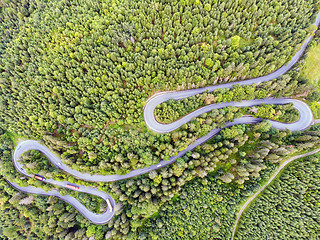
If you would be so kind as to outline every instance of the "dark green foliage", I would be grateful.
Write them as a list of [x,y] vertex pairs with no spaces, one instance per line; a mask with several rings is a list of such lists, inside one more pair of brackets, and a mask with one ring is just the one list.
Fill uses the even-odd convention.
[[[256,188],[251,181],[260,180],[263,169],[274,168],[281,158],[319,146],[319,129],[314,128],[304,133],[278,132],[265,122],[252,126],[241,125],[226,129],[210,141],[194,150],[167,167],[136,178],[113,183],[87,183],[111,194],[122,207],[106,226],[92,225],[69,205],[54,198],[35,196],[33,201],[26,206],[18,203],[27,196],[14,190],[4,181],[3,177],[22,186],[31,185],[49,190],[52,186],[33,179],[26,179],[14,169],[11,159],[13,144],[5,132],[9,131],[23,136],[41,139],[73,169],[102,174],[123,174],[131,170],[158,163],[160,159],[166,160],[214,128],[223,127],[226,122],[242,115],[235,107],[203,114],[170,134],[156,134],[147,130],[143,118],[143,107],[148,97],[160,90],[180,90],[245,79],[270,73],[284,64],[307,35],[309,26],[318,6],[316,1],[306,0],[252,1],[248,0],[192,1],[118,1],[50,0],[44,1],[2,1],[0,9],[0,127],[6,130],[0,130],[0,176],[0,238],[61,239],[81,239],[94,235],[96,239],[112,238],[145,239],[149,233],[136,231],[149,217],[157,213],[162,206],[182,191],[181,201],[192,188],[183,189],[186,183],[197,177],[203,178],[211,171],[214,177],[209,178],[208,189],[198,184],[194,188],[209,196],[203,203],[209,206],[209,198],[221,200],[221,208],[213,213],[227,220],[215,236],[230,235],[228,228],[235,213],[235,206],[241,198],[238,188],[244,188],[242,196],[249,196]],[[214,102],[270,97],[288,96],[298,93],[304,93],[311,89],[302,81],[298,82],[299,72],[292,71],[276,80],[256,86],[236,87],[213,92]],[[52,178],[74,182],[80,181],[55,169],[38,153],[31,153],[25,161],[30,172],[36,171]],[[91,209],[98,212],[99,204],[90,204],[90,197],[72,193]],[[223,183],[235,182],[232,188],[237,199],[233,201],[230,191]],[[200,106],[205,99],[200,95],[200,102],[192,105],[190,109]],[[211,229],[205,228],[198,232],[202,238]],[[218,220],[207,225],[213,228],[219,224]],[[194,224],[199,224],[199,220],[191,219]],[[207,194],[215,189],[218,194]],[[205,221],[209,216],[200,214]],[[169,235],[177,232],[169,230]]]
[[310,239],[320,239],[319,229],[320,213],[319,205],[320,197],[319,193],[320,189],[320,174],[319,155],[317,155],[295,162],[288,166],[277,180],[262,193],[242,216],[237,234],[235,239]]
[[[5,41],[0,62],[0,124],[4,129],[26,136],[31,136],[42,139],[58,151],[71,167],[79,170],[109,174],[113,173],[122,174],[134,168],[139,168],[157,163],[160,158],[167,159],[178,151],[171,138],[147,133],[143,119],[143,106],[148,97],[158,90],[170,90],[192,88],[264,75],[273,71],[283,65],[294,52],[294,48],[304,40],[307,35],[312,16],[316,11],[317,4],[309,0],[298,1],[286,0],[271,2],[260,0],[250,4],[246,1],[148,1],[64,1],[59,1],[2,3],[1,11],[6,20],[1,33]],[[272,95],[292,92],[297,89],[297,82],[287,78],[278,81],[275,85],[262,84],[263,89],[271,89],[267,93]],[[223,95],[224,101],[242,99],[244,92],[238,89],[235,94]],[[266,93],[261,89],[258,96],[263,98]],[[184,146],[190,143],[189,139],[182,140]],[[128,158],[133,153],[134,158]]]
[[[246,199],[248,194],[252,193],[259,185],[258,181],[253,181],[247,184],[241,189],[234,185],[230,184],[226,185],[214,177],[210,176],[203,179],[197,179],[184,187],[179,198],[175,200],[171,200],[168,205],[164,205],[157,216],[147,221],[137,234],[139,240],[144,234],[148,237],[145,239],[200,239],[219,239],[223,240],[227,239],[231,239],[232,229],[237,211],[237,206],[242,201]],[[266,172],[265,170],[259,181],[267,179],[272,171],[270,167]]]

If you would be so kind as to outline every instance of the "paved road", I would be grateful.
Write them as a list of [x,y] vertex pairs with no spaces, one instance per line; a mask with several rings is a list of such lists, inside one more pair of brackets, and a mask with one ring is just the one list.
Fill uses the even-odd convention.
[[320,123],[320,119],[315,119],[312,124],[319,124]]
[[252,201],[275,179],[282,169],[288,165],[288,164],[297,159],[311,155],[312,155],[320,151],[320,149],[317,149],[310,152],[296,156],[293,157],[287,160],[280,165],[280,166],[276,171],[271,177],[265,185],[261,188],[252,196],[247,200],[238,213],[236,222],[233,229],[232,235],[232,239],[234,239],[234,238],[237,228],[239,222],[242,214]]
[[[174,162],[179,158],[185,155],[187,152],[204,143],[221,131],[221,129],[214,129],[207,135],[198,139],[184,150],[180,151],[177,155],[172,157],[167,161],[162,160],[158,164],[140,169],[133,170],[129,173],[124,175],[101,175],[97,174],[93,175],[75,170],[66,165],[45,146],[34,140],[28,140],[20,142],[16,147],[13,158],[18,170],[22,167],[17,160],[18,160],[22,153],[31,150],[37,150],[43,153],[49,160],[55,166],[79,179],[95,182],[112,182],[134,177],[161,168]],[[299,120],[293,123],[283,123],[270,120],[272,126],[282,130],[289,129],[292,131],[302,130],[310,126],[312,123],[313,118],[312,113],[307,104],[301,101],[293,99],[286,99],[265,99],[236,102],[232,102],[212,105],[199,109],[201,113],[195,112],[192,113],[199,115],[205,112],[209,111],[213,108],[221,108],[227,106],[236,106],[240,107],[247,106],[252,106],[266,103],[271,104],[280,104],[293,103],[293,106],[299,111],[300,115]],[[252,116],[246,116],[237,119],[233,122],[228,122],[225,127],[228,127],[239,124],[249,124],[261,122],[263,119],[251,117]],[[180,121],[179,125],[175,125],[175,129],[179,127],[185,122],[190,121],[193,116],[189,114]],[[161,125],[167,125],[158,123]]]
[[[114,199],[103,191],[99,191],[92,187],[87,187],[79,185],[71,184],[80,188],[77,191],[91,194],[100,197],[106,201],[108,198],[112,206],[111,210],[108,206],[105,212],[101,214],[97,214],[90,211],[82,204],[75,198],[68,195],[63,196],[56,190],[52,190],[47,192],[40,188],[36,188],[32,186],[25,187],[21,187],[16,184],[12,182],[9,182],[12,186],[21,191],[28,193],[38,194],[50,196],[52,195],[57,197],[69,203],[74,207],[85,217],[93,223],[98,224],[105,224],[113,218],[114,214],[114,209],[115,203]],[[20,161],[22,153],[31,150],[38,150],[44,154],[51,162],[55,166],[58,168],[62,167],[60,165],[61,160],[55,155],[46,147],[33,140],[19,142],[13,154],[13,162],[16,169],[21,173],[28,177],[33,177],[33,175],[28,174],[24,168]],[[58,181],[51,179],[46,179],[45,182],[61,187],[65,187],[70,182],[62,181]]]
[[[214,109],[223,107],[228,106],[240,106],[242,103],[236,103],[232,102],[228,103],[223,103],[210,105],[199,109],[170,124],[163,124],[156,121],[154,113],[156,106],[171,99],[176,100],[182,99],[202,93],[206,91],[211,92],[217,89],[230,88],[237,84],[242,85],[247,85],[258,84],[272,80],[277,78],[286,73],[300,58],[313,37],[314,36],[309,36],[306,40],[301,46],[299,51],[294,55],[289,63],[283,66],[276,71],[268,75],[252,79],[242,81],[238,82],[232,82],[224,84],[195,89],[182,91],[161,92],[154,95],[148,99],[144,109],[144,119],[148,127],[152,130],[159,133],[163,133],[170,132],[178,128],[183,124],[190,121],[194,117],[198,116],[203,113],[211,110],[209,109]],[[320,12],[319,12],[315,21],[314,25],[318,28],[320,21]],[[265,103],[272,103],[271,100],[264,99],[268,102]],[[274,128],[280,125],[275,123],[274,123]],[[283,104],[279,98],[279,104]],[[272,104],[276,104],[273,100]]]
[[[305,50],[313,36],[309,36],[290,62],[271,74],[258,78],[242,81],[218,85],[197,89],[175,92],[164,92],[156,94],[149,99],[146,104],[144,110],[144,118],[147,125],[151,130],[161,133],[170,132],[202,113],[208,111],[226,106],[249,106],[258,105],[264,103],[271,104],[278,104],[293,103],[295,108],[300,112],[300,117],[297,122],[288,124],[271,121],[272,126],[282,129],[288,128],[293,131],[298,130],[302,130],[308,127],[312,122],[312,113],[308,106],[304,103],[298,100],[281,98],[279,99],[270,99],[223,103],[210,105],[199,109],[187,115],[181,119],[171,124],[162,124],[156,121],[154,115],[154,110],[157,105],[170,99],[178,100],[207,91],[211,92],[216,89],[225,88],[231,88],[234,84],[244,85],[257,84],[277,78],[288,71],[299,59]],[[23,170],[23,166],[19,163],[19,158],[23,152],[34,149],[40,151],[50,160],[52,164],[64,171],[80,179],[97,182],[108,182],[121,180],[137,176],[161,168],[174,162],[177,158],[181,157],[187,152],[192,150],[197,146],[202,144],[220,132],[221,129],[213,129],[210,133],[203,137],[198,139],[184,150],[180,152],[175,156],[171,157],[169,161],[162,161],[158,164],[145,168],[134,170],[125,175],[110,175],[106,176],[100,175],[92,175],[76,171],[63,164],[60,159],[51,152],[48,148],[33,140],[24,141],[19,143],[15,150],[13,157],[14,165],[18,171],[27,176],[32,177]],[[13,183],[10,184],[20,190],[25,192],[46,195],[53,195],[72,204],[78,210],[88,219],[92,222],[99,224],[107,223],[112,217],[115,212],[100,214],[102,215],[95,214],[89,211],[74,198],[67,196],[62,196],[54,190],[45,193],[42,189],[30,186],[26,187],[20,187]],[[115,202],[110,196],[103,192],[87,187],[79,186],[79,190],[99,196],[105,199],[110,199],[114,208]],[[227,123],[225,127],[243,123],[247,124],[259,122],[263,120],[247,116],[235,120],[234,122]],[[59,186],[65,187],[68,182],[58,182],[48,178],[47,182]],[[318,27],[320,20],[320,12],[319,12],[314,25]]]
[[[204,113],[212,111],[214,109],[218,109],[230,106],[239,107],[247,107],[264,104],[287,104],[292,103],[294,108],[298,110],[300,115],[299,120],[293,123],[283,123],[269,120],[269,121],[273,127],[283,130],[288,129],[292,131],[302,130],[310,126],[313,120],[312,112],[308,106],[308,105],[301,101],[295,99],[281,98],[271,98],[252,100],[248,100],[240,102],[224,102],[222,103],[209,105],[198,109],[191,113],[176,121],[172,123],[168,124],[159,123],[155,118],[154,113],[155,108],[160,102],[167,101],[167,95],[159,95],[159,97],[153,99],[148,102],[146,108],[144,116],[145,121],[150,129],[156,132],[161,133],[165,133],[170,132],[177,129],[194,118]],[[186,93],[187,95],[190,93]]]
[[[104,213],[100,214],[93,213],[89,210],[75,198],[68,195],[63,196],[56,190],[51,190],[47,192],[42,189],[31,186],[26,187],[22,187],[12,182],[8,181],[10,185],[22,192],[50,196],[55,196],[60,199],[69,203],[75,208],[86,218],[90,221],[95,224],[105,224],[113,218],[114,214],[114,210],[115,202],[109,195],[102,191],[99,191],[91,187],[78,186],[81,187],[76,191],[87,193],[98,196],[105,200],[109,199],[113,208],[111,211],[108,207]],[[59,184],[55,184],[53,179],[47,182],[60,186],[64,187],[69,182],[59,182]]]

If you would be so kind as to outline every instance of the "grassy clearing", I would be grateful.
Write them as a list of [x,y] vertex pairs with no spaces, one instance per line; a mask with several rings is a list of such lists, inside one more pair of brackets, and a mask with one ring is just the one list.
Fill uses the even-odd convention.
[[14,146],[16,146],[18,144],[19,140],[19,139],[23,139],[23,136],[20,136],[12,132],[8,132],[8,130],[6,133],[10,138],[13,142]]
[[310,108],[312,111],[315,119],[319,119],[320,117],[320,104],[317,102],[311,102],[313,103],[309,104]]
[[312,83],[317,86],[319,86],[320,72],[320,44],[317,45],[312,47],[308,53],[307,57],[305,61],[304,66],[302,70],[302,76],[307,79],[311,81],[309,82]]
[[307,103],[311,110],[313,114],[314,119],[319,119],[320,117],[320,105],[319,103],[315,101],[314,102],[308,101],[304,101]]

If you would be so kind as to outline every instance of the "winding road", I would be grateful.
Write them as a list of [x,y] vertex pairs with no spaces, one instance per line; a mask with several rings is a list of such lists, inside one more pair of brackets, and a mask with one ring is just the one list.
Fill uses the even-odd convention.
[[[112,206],[111,210],[108,206],[105,212],[101,214],[97,214],[90,211],[82,204],[75,198],[68,195],[62,195],[56,190],[52,190],[47,192],[40,188],[36,188],[32,186],[24,187],[19,186],[13,182],[9,182],[12,186],[19,190],[28,193],[30,193],[51,196],[52,195],[57,197],[60,199],[69,203],[74,207],[85,217],[93,223],[98,224],[105,224],[113,218],[114,214],[114,209],[115,203],[114,199],[103,191],[99,191],[92,187],[80,186],[73,184],[72,185],[79,187],[78,192],[82,192],[91,194],[100,197],[106,201],[109,200]],[[59,168],[64,166],[60,166],[61,160],[55,155],[46,147],[33,140],[28,140],[19,142],[13,154],[13,162],[16,169],[21,173],[28,177],[32,178],[33,175],[28,174],[19,160],[22,154],[30,150],[37,150],[43,153],[51,162],[55,167]],[[46,179],[44,182],[52,184],[56,186],[62,187],[66,188],[66,185],[71,183],[64,181],[58,181],[51,179]]]
[[[237,102],[229,102],[209,105],[199,109],[170,124],[163,124],[156,121],[154,114],[156,106],[170,99],[178,100],[208,91],[212,93],[215,89],[230,88],[236,84],[245,85],[257,84],[275,79],[284,74],[299,60],[313,36],[309,36],[304,42],[297,53],[293,57],[290,62],[271,74],[262,77],[236,82],[183,91],[162,92],[154,95],[148,99],[144,108],[144,119],[148,127],[152,130],[159,133],[165,133],[170,132],[178,128],[183,124],[189,122],[192,118],[209,111],[229,106],[243,107],[264,104],[281,104],[292,103],[294,107],[299,111],[300,117],[298,121],[293,123],[282,123],[274,121],[270,121],[273,127],[280,129],[289,129],[292,131],[303,130],[309,127],[313,122],[313,118],[312,113],[308,105],[301,101],[295,99],[281,98],[271,98]],[[192,150],[197,146],[202,144],[207,141],[221,131],[221,129],[214,129],[207,135],[198,139],[184,150],[177,153],[177,155],[172,157],[167,161],[162,160],[158,164],[143,168],[134,170],[127,174],[123,175],[92,175],[74,170],[62,163],[60,158],[55,155],[45,146],[34,140],[28,140],[19,142],[13,154],[13,162],[16,169],[21,173],[28,177],[32,177],[23,169],[23,165],[19,161],[22,153],[31,150],[37,150],[43,153],[50,161],[55,166],[79,179],[95,182],[108,182],[117,181],[138,176],[163,167],[172,163],[187,152]],[[90,211],[74,198],[68,195],[62,196],[58,191],[54,190],[46,192],[40,188],[36,188],[32,186],[25,187],[21,187],[14,183],[10,182],[12,186],[23,192],[50,196],[51,195],[55,196],[69,203],[73,206],[85,217],[92,222],[98,224],[104,224],[111,220],[114,214],[115,201],[110,196],[103,192],[90,187],[79,186],[78,191],[95,195],[101,197],[106,201],[109,199],[113,209],[108,208],[103,214],[95,214]],[[225,127],[229,127],[238,124],[248,124],[261,122],[262,119],[246,116],[237,119],[233,122],[228,122]],[[66,187],[67,182],[61,182],[50,179],[44,181],[57,186]],[[320,11],[314,24],[318,28],[320,21]]]
[[317,149],[310,152],[296,156],[292,157],[281,164],[274,174],[272,175],[265,185],[261,188],[253,195],[249,198],[241,208],[237,215],[237,217],[232,233],[232,239],[234,239],[238,224],[240,220],[242,214],[245,210],[250,204],[266,187],[270,185],[270,184],[277,176],[281,171],[283,169],[290,163],[295,160],[300,158],[312,155],[319,152],[320,150],[320,149]]

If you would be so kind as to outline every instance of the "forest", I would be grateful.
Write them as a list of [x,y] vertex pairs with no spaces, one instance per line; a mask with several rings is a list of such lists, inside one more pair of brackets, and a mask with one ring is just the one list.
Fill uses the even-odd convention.
[[[152,7],[147,7],[150,1],[109,1],[105,2],[67,1],[26,2],[15,5],[15,1],[4,3],[1,9],[5,25],[2,33],[5,41],[1,55],[0,72],[1,76],[0,113],[0,126],[4,129],[22,136],[44,139],[46,144],[54,147],[68,165],[78,170],[108,174],[123,174],[130,170],[155,164],[161,159],[167,159],[178,151],[170,135],[156,135],[146,129],[142,112],[145,101],[156,91],[192,88],[239,80],[268,74],[283,65],[293,54],[296,48],[306,37],[310,31],[310,25],[319,3],[311,0],[273,1],[229,1],[160,1],[150,2]],[[294,77],[285,75],[283,79],[257,86],[259,97],[280,95],[285,96],[307,91],[308,87]],[[239,94],[224,96],[226,101],[246,99],[247,95],[239,90]],[[179,139],[182,145],[189,145],[189,140]]]
[[[242,216],[239,228],[235,235],[235,239],[313,239],[320,238],[319,227],[319,154],[292,163],[271,186],[270,185]],[[256,180],[245,185],[242,189],[236,188],[232,185],[221,184],[218,179],[213,176],[203,179],[190,182],[183,190],[179,198],[171,200],[169,205],[164,205],[157,217],[150,218],[140,230],[139,239],[231,239],[231,231],[234,225],[237,206],[242,201],[264,181],[268,180],[271,168],[262,175],[260,182]]]
[[278,179],[262,193],[262,194],[243,215],[240,224],[237,234],[235,239],[318,239],[320,236],[319,230],[320,214],[319,204],[320,196],[319,197],[320,186],[319,177],[320,177],[319,154],[293,163],[287,167]]
[[[320,126],[316,125],[303,132],[278,131],[267,120],[255,125],[239,125],[223,129],[214,138],[178,159],[174,164],[138,177],[111,183],[92,183],[81,181],[57,169],[40,153],[32,151],[25,154],[22,160],[27,171],[62,181],[93,186],[110,194],[117,202],[116,216],[108,224],[101,226],[92,224],[68,204],[55,198],[24,194],[13,189],[4,178],[23,186],[31,185],[48,190],[54,186],[23,177],[13,168],[12,152],[18,139],[38,139],[60,157],[64,163],[79,171],[103,174],[121,174],[166,160],[215,128],[223,128],[227,122],[247,114],[285,122],[293,122],[299,117],[291,105],[263,105],[252,108],[226,108],[209,112],[196,118],[171,133],[157,134],[147,129],[143,117],[143,107],[150,96],[159,91],[170,90],[183,90],[246,79],[271,73],[288,61],[311,31],[310,26],[320,6],[317,0],[280,0],[276,1],[250,0],[202,0],[158,1],[143,0],[59,1],[8,0],[0,2],[0,148],[0,239],[86,239],[92,236],[98,239],[186,239],[208,236],[218,239],[229,236],[239,203],[255,192],[282,160],[291,156],[318,148],[320,144]],[[301,74],[304,58],[277,80],[250,86],[235,86],[231,89],[223,89],[178,101],[169,101],[158,106],[155,116],[163,122],[171,122],[207,104],[273,97],[299,96],[313,102],[320,100],[319,91]],[[105,204],[95,197],[61,189],[60,193],[74,195],[89,209],[98,213],[105,209]],[[216,216],[203,230],[199,222],[206,222],[209,216]],[[244,232],[241,224],[238,236],[251,236],[251,232]],[[319,42],[319,33],[317,32],[315,42]]]
[[158,216],[150,218],[139,231],[139,239],[217,239],[231,239],[231,231],[234,224],[237,211],[237,206],[250,194],[257,189],[262,182],[268,178],[273,169],[270,168],[263,173],[261,178],[244,185],[244,188],[238,188],[237,186],[223,183],[213,175],[203,179],[198,179],[187,184],[179,197],[171,200],[168,205],[164,205],[161,209]]
[[[80,236],[94,234],[97,239],[102,239],[106,235],[114,237],[126,236],[126,239],[143,239],[139,229],[145,220],[157,213],[161,214],[165,210],[160,210],[161,205],[165,208],[172,206],[169,201],[174,201],[178,195],[182,195],[185,190],[185,184],[189,182],[188,186],[194,187],[192,180],[207,182],[215,181],[225,186],[225,192],[228,188],[235,189],[246,189],[244,198],[251,195],[260,186],[252,184],[252,181],[258,181],[269,178],[263,175],[275,168],[277,163],[286,157],[299,152],[319,147],[320,126],[314,126],[309,131],[297,133],[283,132],[271,128],[267,121],[257,125],[239,125],[223,131],[209,142],[180,159],[175,163],[158,171],[154,171],[136,178],[111,183],[99,183],[99,189],[109,193],[120,203],[119,209],[113,220],[103,227],[91,224],[78,213],[75,217],[82,219],[82,223],[73,221],[74,226],[85,229]],[[12,141],[5,132],[2,137],[6,144],[2,145],[2,162],[1,174],[16,182],[27,184],[26,179],[22,179],[14,169],[8,165],[12,164],[10,150],[12,146]],[[78,236],[74,228],[61,223],[62,227],[57,233],[50,233],[50,236]],[[48,235],[49,233],[42,230],[45,223],[39,223],[36,215],[30,221],[41,230],[31,232],[39,237]],[[38,163],[33,165],[41,165],[41,155],[29,152],[24,160],[29,168],[31,167],[30,156]],[[93,209],[97,209],[97,206],[104,207],[97,203],[92,205],[91,198],[78,196],[82,201]],[[234,220],[235,209],[226,217],[226,228]],[[78,180],[69,177],[64,174],[59,176],[59,180],[66,180],[80,184]],[[17,192],[9,187],[7,183],[3,181],[12,198]],[[46,203],[49,198],[35,196],[36,201]],[[9,203],[10,197],[4,198],[9,213],[11,208]],[[236,206],[235,200],[232,198],[223,204],[230,204]],[[40,188],[41,182],[35,183],[32,179],[27,181]],[[16,221],[9,217],[11,225],[17,226]],[[142,236],[149,234],[149,230],[144,230]],[[216,194],[212,194],[209,198],[217,198]],[[67,217],[70,213],[61,210]],[[39,171],[43,174],[46,169]],[[47,189],[52,186],[45,185]],[[229,229],[224,229],[221,234]],[[69,205],[68,210],[73,209]],[[67,205],[63,203],[61,207]],[[207,194],[199,194],[202,196]]]

